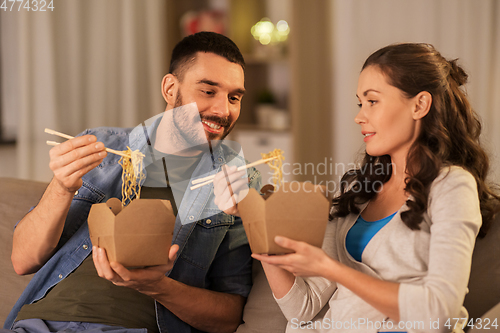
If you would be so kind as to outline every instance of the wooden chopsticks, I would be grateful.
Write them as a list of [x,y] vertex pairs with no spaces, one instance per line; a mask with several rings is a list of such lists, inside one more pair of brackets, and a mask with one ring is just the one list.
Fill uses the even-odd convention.
[[[215,175],[205,177],[201,178],[191,181],[194,186],[190,187],[191,190],[193,190],[208,184],[212,183],[214,178],[215,178]],[[262,159],[246,165],[238,167],[237,170],[238,171],[244,170],[254,166],[269,162],[270,161],[279,157],[277,156],[273,157],[271,157],[266,159]]]
[[[59,132],[55,131],[51,129],[45,128],[45,130],[44,130],[46,133],[54,135],[68,139],[71,139],[75,137]],[[114,154],[119,155],[123,157],[130,157],[129,155],[124,153],[124,152],[116,150],[110,148],[106,148],[106,151]],[[46,141],[47,144],[53,146],[57,145],[60,143],[53,141]]]
[[[192,185],[195,185],[190,188],[192,190],[199,188],[208,184],[212,183],[215,175],[200,178],[192,181]],[[242,166],[238,167],[237,170],[238,171],[244,170],[254,166],[269,162],[274,159],[278,158],[278,156],[268,158],[259,160],[249,164]],[[51,129],[45,128],[46,133],[54,135],[68,139],[71,139],[75,137],[59,132],[55,131]],[[106,148],[106,151],[115,154],[125,157],[130,157],[123,152],[115,150],[110,148]],[[46,141],[47,144],[53,146],[60,144],[54,141]]]

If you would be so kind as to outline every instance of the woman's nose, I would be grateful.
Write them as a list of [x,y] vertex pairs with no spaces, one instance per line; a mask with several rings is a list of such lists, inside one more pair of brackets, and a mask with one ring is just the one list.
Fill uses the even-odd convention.
[[366,122],[366,118],[365,118],[363,110],[362,111],[361,107],[358,113],[355,117],[354,120],[357,124],[361,124]]

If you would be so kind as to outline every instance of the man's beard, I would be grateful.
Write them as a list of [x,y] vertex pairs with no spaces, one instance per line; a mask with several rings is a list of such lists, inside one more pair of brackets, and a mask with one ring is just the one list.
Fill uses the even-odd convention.
[[[230,132],[234,126],[234,122],[232,126],[229,117],[220,117],[213,115],[205,115],[199,114],[200,120],[201,121],[205,120],[216,124],[220,126],[224,129],[221,134],[217,134],[209,132],[204,130],[206,136],[207,140],[211,141],[218,140],[223,140]],[[193,142],[193,135],[191,131],[190,132],[188,128],[182,129],[183,115],[181,111],[184,104],[182,100],[182,95],[179,89],[174,106],[174,110],[173,119],[174,125],[179,129],[182,136],[187,142]],[[203,128],[204,129],[203,124],[200,124]]]

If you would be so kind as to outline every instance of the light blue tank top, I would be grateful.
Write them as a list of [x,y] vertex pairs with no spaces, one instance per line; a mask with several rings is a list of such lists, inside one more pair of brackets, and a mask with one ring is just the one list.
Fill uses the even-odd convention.
[[354,224],[348,232],[346,238],[346,248],[349,254],[357,261],[361,262],[362,253],[369,242],[377,232],[391,220],[397,212],[396,212],[388,216],[376,221],[369,222],[363,219],[360,215]]

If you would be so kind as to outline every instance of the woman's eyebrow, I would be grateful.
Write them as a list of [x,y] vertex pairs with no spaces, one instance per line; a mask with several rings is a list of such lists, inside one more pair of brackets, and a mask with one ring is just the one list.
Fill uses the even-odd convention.
[[[368,96],[366,95],[370,92],[374,92],[379,93],[381,92],[374,89],[370,89],[366,90],[363,94],[363,96]],[[356,97],[359,99],[358,93],[357,95],[356,93]]]
[[367,90],[363,92],[363,96],[368,96],[366,95],[370,92],[374,92],[379,93],[381,92],[374,89],[367,89]]

